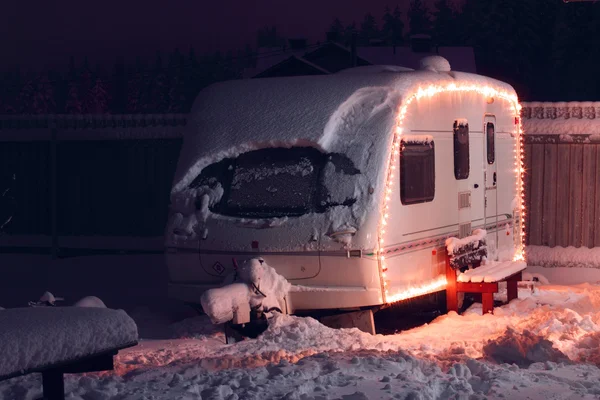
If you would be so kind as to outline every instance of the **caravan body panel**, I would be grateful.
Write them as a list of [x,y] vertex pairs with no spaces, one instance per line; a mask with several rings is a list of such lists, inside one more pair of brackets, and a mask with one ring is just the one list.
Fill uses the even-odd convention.
[[[444,274],[445,239],[478,228],[488,228],[488,236],[507,256],[513,249],[512,217],[516,187],[513,154],[516,139],[513,105],[499,98],[492,102],[477,93],[442,93],[431,99],[411,102],[405,121],[405,140],[434,142],[434,151],[427,150],[428,163],[434,162],[434,190],[432,198],[429,187],[417,197],[402,200],[399,188],[403,182],[398,175],[388,207],[391,222],[384,235],[379,232],[398,111],[407,97],[419,87],[450,82],[489,85],[513,94],[510,85],[472,74],[423,71],[363,73],[349,71],[331,76],[257,79],[216,84],[204,90],[195,102],[175,177],[166,240],[171,296],[197,304],[204,289],[229,283],[237,264],[248,258],[261,257],[293,285],[288,297],[288,311],[379,306],[385,301],[384,286],[393,294],[429,283]],[[488,217],[485,200],[486,152],[485,121],[494,116],[497,186],[497,215]],[[468,162],[469,177],[456,180],[454,146],[457,139],[465,146],[468,135]],[[389,270],[384,278],[377,250],[381,238]],[[468,134],[455,135],[454,123],[468,123]]]

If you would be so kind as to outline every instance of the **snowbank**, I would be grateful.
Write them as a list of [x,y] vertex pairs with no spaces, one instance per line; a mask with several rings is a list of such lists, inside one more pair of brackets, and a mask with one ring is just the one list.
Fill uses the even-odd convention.
[[137,328],[132,319],[122,310],[72,307],[33,307],[3,310],[0,315],[0,376],[64,361],[75,359],[99,352],[129,345],[137,341],[138,337]]
[[525,253],[528,265],[532,265],[550,268],[564,267],[565,268],[600,268],[600,248],[591,248],[583,247],[577,248],[570,246],[565,248],[559,246],[552,248],[544,246],[527,246]]
[[[475,304],[462,315],[451,313],[440,317],[429,324],[394,335],[374,336],[352,329],[333,330],[312,319],[283,315],[275,316],[263,336],[227,346],[206,318],[193,318],[181,325],[183,338],[144,342],[119,354],[115,373],[66,376],[66,397],[77,399],[145,398],[178,399],[210,398],[215,399],[318,399],[322,398],[349,399],[406,398],[419,399],[462,398],[482,399],[521,398],[597,398],[600,389],[600,285],[541,286],[532,293],[530,289],[520,290],[519,298],[504,306],[495,308],[495,314],[481,316],[480,305]],[[0,383],[0,398],[40,398],[40,383],[37,377],[24,377]]]
[[[524,102],[522,105],[522,116],[523,130],[525,134],[534,135],[562,135],[561,140],[568,140],[569,135],[600,135],[600,102]],[[591,136],[589,140],[594,140]]]

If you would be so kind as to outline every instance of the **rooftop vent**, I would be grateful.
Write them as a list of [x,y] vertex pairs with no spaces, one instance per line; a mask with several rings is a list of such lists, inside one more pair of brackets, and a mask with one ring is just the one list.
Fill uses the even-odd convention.
[[443,57],[435,55],[436,56],[429,56],[425,57],[420,60],[420,70],[426,70],[434,72],[447,72],[451,71],[451,67],[447,59]]

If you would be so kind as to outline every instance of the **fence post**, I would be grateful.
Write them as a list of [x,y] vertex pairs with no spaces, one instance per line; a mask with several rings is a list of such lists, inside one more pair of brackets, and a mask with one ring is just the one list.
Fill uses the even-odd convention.
[[57,198],[58,200],[57,185],[57,126],[56,121],[50,121],[49,125],[51,132],[50,156],[51,182],[51,235],[52,239],[51,246],[51,250],[52,258],[55,259],[58,257],[59,248],[58,239],[58,220],[57,216],[58,210]]

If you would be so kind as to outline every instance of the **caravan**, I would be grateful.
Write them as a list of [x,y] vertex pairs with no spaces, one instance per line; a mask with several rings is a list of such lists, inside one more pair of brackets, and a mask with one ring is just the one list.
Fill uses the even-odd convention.
[[172,191],[166,238],[170,296],[196,304],[205,290],[223,285],[243,259],[262,258],[292,285],[286,297],[286,311],[369,309],[445,289],[445,240],[450,237],[466,237],[475,229],[486,229],[489,257],[503,259],[523,257],[520,217],[522,182],[519,104],[512,86],[483,76],[452,71],[446,59],[436,56],[423,59],[421,71],[389,66],[358,67],[332,75],[242,80],[214,84],[199,93],[188,123]]

